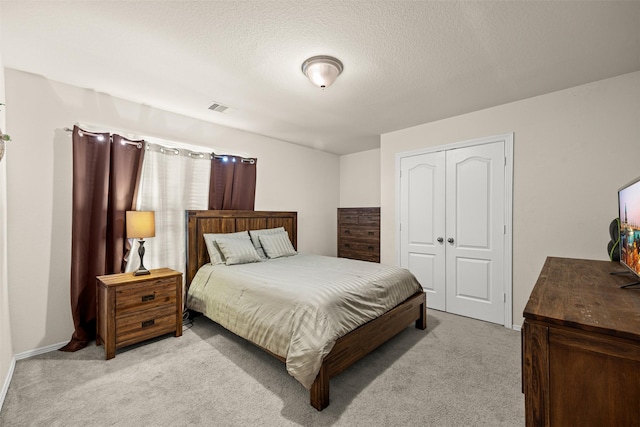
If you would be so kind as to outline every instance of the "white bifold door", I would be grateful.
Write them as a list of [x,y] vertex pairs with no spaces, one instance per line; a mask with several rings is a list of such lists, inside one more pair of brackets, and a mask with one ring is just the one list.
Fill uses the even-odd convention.
[[401,266],[413,272],[427,293],[427,306],[431,308],[501,324],[505,323],[505,304],[506,300],[504,274],[506,225],[505,218],[505,151],[504,141],[400,157],[400,256]]

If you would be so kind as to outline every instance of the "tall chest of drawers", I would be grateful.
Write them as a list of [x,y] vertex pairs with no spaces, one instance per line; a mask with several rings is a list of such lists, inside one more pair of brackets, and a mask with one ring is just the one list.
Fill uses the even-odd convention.
[[338,208],[338,235],[337,239],[338,245],[338,257],[355,259],[374,262],[380,262],[380,207],[362,208]]
[[104,344],[106,360],[113,358],[117,349],[171,332],[177,337],[182,336],[182,273],[166,268],[151,270],[149,275],[136,276],[132,273],[113,274],[97,277],[97,328],[96,345]]

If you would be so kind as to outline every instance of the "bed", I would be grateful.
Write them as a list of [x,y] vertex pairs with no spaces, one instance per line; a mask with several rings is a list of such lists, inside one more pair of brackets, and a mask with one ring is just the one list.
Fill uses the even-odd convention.
[[[310,404],[319,411],[329,406],[329,380],[413,323],[420,329],[426,329],[426,295],[419,285],[406,299],[403,295],[397,304],[391,297],[387,304],[393,304],[391,308],[384,308],[384,312],[338,337],[327,347],[330,351],[323,353],[317,364],[308,368],[303,365],[301,371],[307,375],[306,380],[293,376],[310,390]],[[200,295],[204,275],[235,274],[241,282],[244,276],[240,274],[241,269],[230,270],[243,265],[218,268],[211,266],[204,236],[211,233],[237,233],[242,231],[283,228],[286,232],[293,247],[297,249],[297,212],[247,211],[187,211],[187,269],[185,278],[187,301],[193,301],[186,308],[204,311],[195,296],[190,299],[192,295]],[[337,262],[338,269],[348,267],[347,263],[353,262],[353,277],[360,277],[360,269],[372,268],[384,274],[386,270],[393,268],[365,262],[305,255],[301,254],[285,259],[279,259],[247,266],[248,276],[254,276],[267,273],[267,268],[274,269],[276,277],[283,277],[282,282],[295,280],[295,276],[286,278],[285,270],[289,268],[291,263],[300,264],[305,268],[312,264]],[[220,322],[224,326],[253,343],[287,364],[287,370],[292,373],[289,366],[292,356],[282,351],[278,351],[247,333],[241,332]],[[224,283],[223,276],[215,276],[213,280],[220,284]],[[215,320],[216,316],[204,314]],[[193,282],[193,292],[189,291]],[[265,310],[269,307],[265,302]]]

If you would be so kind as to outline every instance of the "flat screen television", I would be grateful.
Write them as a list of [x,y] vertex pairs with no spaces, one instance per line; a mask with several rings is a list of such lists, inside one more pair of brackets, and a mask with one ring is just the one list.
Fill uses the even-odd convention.
[[[621,188],[618,192],[618,198],[620,225],[620,263],[638,278],[640,279],[640,177]],[[636,282],[624,286],[628,287],[640,283]]]

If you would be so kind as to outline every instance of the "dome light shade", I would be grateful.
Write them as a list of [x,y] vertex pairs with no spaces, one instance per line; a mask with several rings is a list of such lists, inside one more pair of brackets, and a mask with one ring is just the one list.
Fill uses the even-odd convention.
[[343,65],[341,61],[333,57],[327,56],[315,56],[306,60],[302,65],[302,71],[310,80],[314,84],[319,87],[324,89],[332,84],[343,70]]

